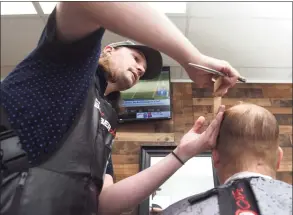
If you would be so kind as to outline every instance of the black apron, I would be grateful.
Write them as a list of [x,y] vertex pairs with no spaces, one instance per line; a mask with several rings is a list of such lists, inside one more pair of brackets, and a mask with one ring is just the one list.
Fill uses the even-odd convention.
[[[97,214],[98,208],[98,197],[102,188],[107,164],[111,152],[117,124],[117,115],[115,111],[99,92],[102,92],[99,88],[100,84],[93,84],[89,89],[88,96],[85,103],[84,108],[75,123],[65,137],[62,145],[55,153],[49,157],[47,161],[38,166],[27,169],[25,168],[16,172],[11,171],[4,175],[3,181],[1,185],[1,215],[31,215],[35,214],[40,215],[92,215]],[[7,154],[4,149],[4,167],[5,165],[5,153]],[[17,146],[21,150],[19,142]]]

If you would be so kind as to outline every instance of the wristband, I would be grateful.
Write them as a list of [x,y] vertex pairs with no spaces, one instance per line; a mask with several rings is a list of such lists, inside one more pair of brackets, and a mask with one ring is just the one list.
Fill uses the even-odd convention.
[[177,160],[183,165],[184,165],[184,163],[174,152],[173,150],[172,153]]

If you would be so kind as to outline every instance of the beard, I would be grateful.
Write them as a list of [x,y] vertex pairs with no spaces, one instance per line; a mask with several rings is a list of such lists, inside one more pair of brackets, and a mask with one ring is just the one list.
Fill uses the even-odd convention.
[[117,88],[117,90],[122,91],[126,90],[132,87],[133,85],[132,80],[128,80],[130,79],[127,75],[126,77],[126,72],[123,73],[123,75],[121,71],[116,71],[111,62],[111,56],[108,55],[104,53],[100,56],[99,62],[99,66],[102,67],[102,68],[106,74],[106,78],[107,82],[115,84],[115,88]]
[[115,74],[113,70],[111,69],[110,64],[110,56],[106,55],[107,54],[102,54],[100,58],[98,63],[103,69],[106,74],[106,77],[107,81],[108,81],[112,83],[116,83],[117,79],[114,74]]

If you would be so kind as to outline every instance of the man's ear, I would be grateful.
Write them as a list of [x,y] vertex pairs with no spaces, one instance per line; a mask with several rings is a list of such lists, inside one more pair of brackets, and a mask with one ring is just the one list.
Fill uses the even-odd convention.
[[217,150],[218,149],[212,149],[212,159],[214,167],[214,168],[218,169],[220,165],[220,159],[219,154]]
[[278,156],[277,160],[278,158],[277,163],[277,171],[279,169],[281,161],[282,161],[283,157],[283,151],[281,147],[278,147]]

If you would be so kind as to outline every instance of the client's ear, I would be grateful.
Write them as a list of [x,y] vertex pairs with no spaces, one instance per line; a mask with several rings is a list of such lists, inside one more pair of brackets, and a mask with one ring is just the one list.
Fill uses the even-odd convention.
[[278,156],[277,160],[278,158],[277,163],[277,171],[279,169],[281,161],[283,158],[283,151],[281,147],[278,147]]
[[220,165],[220,159],[219,154],[217,150],[218,149],[212,149],[212,159],[214,167],[214,168],[218,169]]

